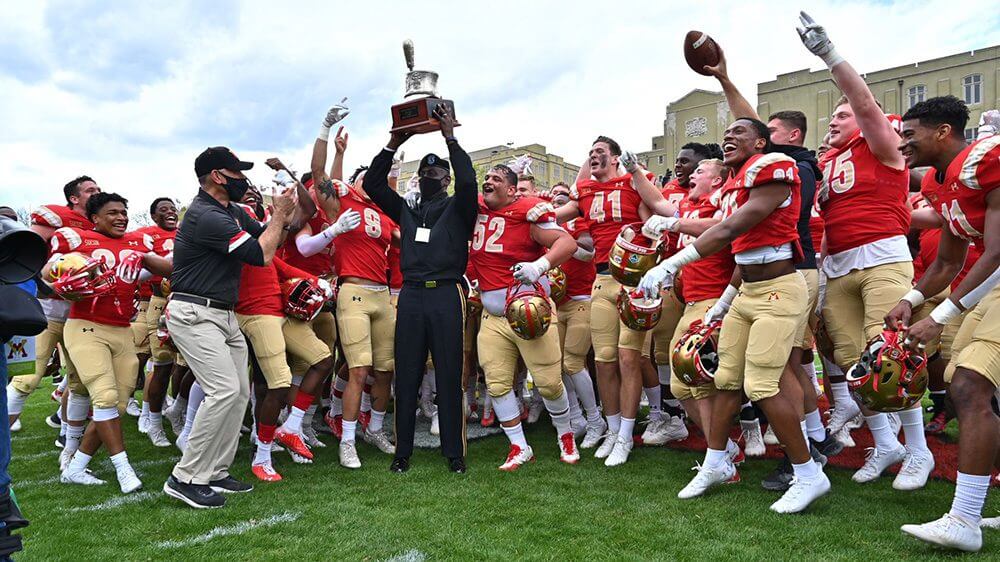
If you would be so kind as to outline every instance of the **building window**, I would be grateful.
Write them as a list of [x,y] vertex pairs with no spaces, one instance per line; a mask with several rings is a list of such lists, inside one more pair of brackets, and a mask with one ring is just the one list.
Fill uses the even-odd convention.
[[922,85],[917,85],[909,88],[908,91],[908,108],[912,108],[916,104],[925,100],[926,90],[926,86]]
[[967,143],[971,143],[975,141],[978,135],[978,126],[973,128],[969,128],[965,129],[964,133],[965,139]]
[[982,103],[982,74],[974,74],[965,77],[963,80],[964,100],[969,105]]
[[657,158],[657,162],[659,165],[663,165],[664,163],[664,157],[663,155],[659,155]]

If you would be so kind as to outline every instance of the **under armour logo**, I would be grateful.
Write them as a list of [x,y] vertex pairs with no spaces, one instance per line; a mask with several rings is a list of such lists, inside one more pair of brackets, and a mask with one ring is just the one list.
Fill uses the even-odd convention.
[[361,302],[362,302],[362,298],[359,296],[352,296],[352,301]]
[[779,294],[776,292],[770,292],[768,299],[768,301],[779,300],[780,300]]
[[81,331],[85,333],[89,331],[89,332],[93,332],[96,330],[93,328],[82,328]]
[[596,285],[594,288],[594,290],[600,290],[602,287],[602,285]]

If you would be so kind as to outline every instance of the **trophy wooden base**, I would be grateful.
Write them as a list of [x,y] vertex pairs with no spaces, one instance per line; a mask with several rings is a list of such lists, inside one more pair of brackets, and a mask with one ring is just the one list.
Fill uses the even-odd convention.
[[[455,117],[454,103],[450,100],[432,97],[424,97],[407,100],[391,107],[392,121],[392,128],[389,132],[400,132],[404,131],[418,134],[440,130],[440,122],[432,116],[437,106],[443,104],[451,115]],[[461,125],[456,121],[455,126]]]

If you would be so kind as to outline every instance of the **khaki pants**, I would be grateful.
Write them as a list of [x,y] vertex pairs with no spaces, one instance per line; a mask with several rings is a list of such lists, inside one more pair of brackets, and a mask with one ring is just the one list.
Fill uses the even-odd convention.
[[150,299],[148,307],[145,314],[147,331],[149,344],[149,351],[151,355],[151,363],[155,366],[172,364],[175,360],[175,352],[168,348],[162,346],[156,334],[158,326],[158,322],[163,313],[167,302],[166,298],[160,297],[153,295]]
[[80,380],[86,388],[91,398],[92,405],[96,408],[110,408],[117,407],[122,413],[135,389],[137,374],[138,362],[131,328],[105,325],[78,319],[70,319],[65,324],[64,335],[69,352],[78,358],[76,363]]
[[956,367],[967,369],[981,375],[991,382],[995,387],[1000,386],[1000,285],[998,285],[979,302],[972,310],[968,311],[955,338],[953,350],[953,358],[946,371],[945,376],[946,381],[950,382]]
[[645,339],[643,347],[643,357],[648,358],[654,354],[654,362],[658,365],[666,365],[670,363],[672,351],[670,342],[680,319],[685,311],[685,304],[678,299],[674,290],[661,292],[662,302],[662,309],[660,319],[655,327],[645,333]]
[[29,395],[37,388],[46,369],[48,361],[57,345],[62,342],[61,364],[66,370],[66,376],[74,376],[76,371],[67,351],[63,337],[64,331],[64,323],[51,320],[48,320],[47,327],[42,333],[35,337],[36,357],[34,374],[16,376],[11,379],[12,387],[23,395]]
[[813,349],[815,342],[815,332],[819,318],[814,312],[818,301],[818,270],[814,269],[804,269],[800,270],[807,284],[808,300],[808,318],[807,323],[798,341],[796,346],[804,350],[809,350]]
[[543,335],[531,340],[526,340],[516,335],[505,317],[492,315],[484,311],[478,337],[479,360],[484,372],[489,394],[494,397],[502,396],[512,390],[518,366],[518,357],[522,358],[532,377],[534,384],[544,398],[551,400],[558,399],[563,393],[561,361],[558,330],[553,330],[551,326]]
[[132,321],[130,325],[133,336],[134,346],[137,354],[151,354],[150,346],[147,316],[147,312],[149,305],[149,301],[139,301],[136,316]]
[[337,301],[337,322],[341,339],[341,345],[349,368],[364,367],[373,367],[375,371],[388,372],[393,371],[394,353],[395,310],[390,303],[390,295],[388,289],[376,290],[352,283],[345,283],[340,288]]
[[563,356],[562,364],[564,373],[572,375],[581,371],[585,366],[586,357],[591,345],[590,318],[591,302],[587,300],[568,300],[558,307],[557,316],[558,330]]
[[323,328],[317,329],[316,317],[311,324],[295,318],[286,318],[281,329],[285,348],[291,357],[290,362],[291,374],[298,376],[303,376],[309,368],[332,356],[330,348],[321,338],[317,332],[321,332]]
[[195,417],[187,446],[181,459],[173,469],[173,475],[181,482],[206,485],[211,481],[226,477],[236,453],[243,416],[249,401],[248,349],[234,312],[216,309],[171,299],[166,310],[168,328],[175,344],[184,356],[205,394],[205,398]]
[[[689,303],[685,306],[683,314],[678,321],[670,343],[669,349],[671,354],[678,341],[694,322],[702,320],[708,311],[717,303],[719,299],[709,299],[701,301]],[[687,386],[677,375],[672,373],[670,381],[671,392],[677,400],[695,399],[699,400],[713,395],[716,391],[715,386],[710,384],[698,386]]]
[[283,317],[268,315],[247,315],[237,314],[237,318],[240,328],[252,347],[255,356],[260,367],[268,389],[290,388],[292,378],[292,374],[286,359],[286,350],[285,339],[281,329],[286,321]]

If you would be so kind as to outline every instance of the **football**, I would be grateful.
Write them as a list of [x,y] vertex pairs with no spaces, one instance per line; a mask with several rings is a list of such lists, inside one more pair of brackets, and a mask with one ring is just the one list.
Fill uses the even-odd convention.
[[684,40],[684,55],[687,63],[691,69],[700,74],[708,76],[711,75],[703,70],[703,66],[714,66],[718,64],[720,60],[719,48],[716,42],[708,35],[702,32],[692,30],[687,33]]

